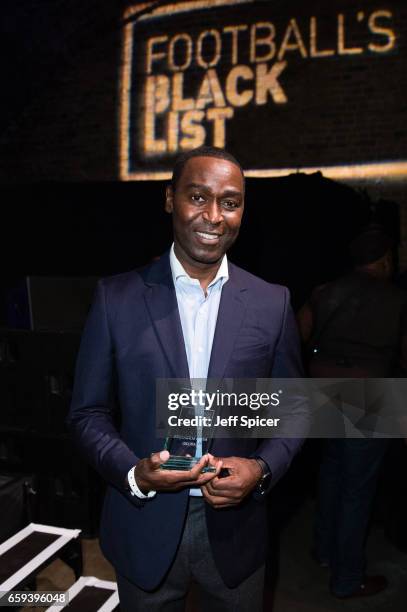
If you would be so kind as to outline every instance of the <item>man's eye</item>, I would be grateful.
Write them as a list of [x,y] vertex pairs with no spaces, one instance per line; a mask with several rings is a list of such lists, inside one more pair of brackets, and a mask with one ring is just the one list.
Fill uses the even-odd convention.
[[193,194],[191,197],[191,198],[194,202],[201,203],[205,200],[201,194]]
[[231,200],[227,200],[223,202],[223,204],[224,206],[229,209],[233,209],[238,207],[238,202]]

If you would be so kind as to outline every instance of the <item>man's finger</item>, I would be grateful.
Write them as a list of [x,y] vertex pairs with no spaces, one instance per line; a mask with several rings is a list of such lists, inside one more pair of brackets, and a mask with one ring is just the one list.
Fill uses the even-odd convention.
[[208,460],[204,455],[198,463],[189,470],[169,470],[168,473],[171,474],[171,477],[174,477],[177,482],[180,481],[187,483],[191,483],[197,481],[202,474],[202,469],[208,464]]
[[[204,483],[211,479],[217,473],[202,473],[202,469],[208,464],[208,460],[207,456],[203,456],[199,462],[190,470],[185,471],[181,470],[165,470],[160,473],[160,477],[169,484],[181,484],[188,485]],[[155,456],[161,455],[161,463],[168,458],[164,454],[168,451],[161,451],[161,453],[156,453]],[[153,455],[150,459],[156,459]]]
[[239,483],[236,477],[232,473],[228,476],[222,477],[217,476],[216,478],[212,479],[210,483],[212,491],[218,495],[222,495],[223,493],[227,495],[232,491],[239,488]]
[[[208,454],[202,456],[198,463],[188,472],[189,478],[191,481],[196,480],[203,474],[202,470],[210,464],[210,459]],[[204,475],[208,474],[210,479],[216,476],[216,471],[214,472],[205,472]],[[211,466],[218,468],[217,464]]]
[[210,453],[207,453],[208,461],[209,459],[209,464],[215,466],[220,461],[224,462],[224,458],[222,457],[216,457]]
[[215,471],[209,471],[205,472],[201,471],[209,464],[209,457],[206,455],[201,458],[201,459],[190,471],[186,473],[184,471],[184,477],[183,481],[186,485],[195,486],[201,486],[205,484],[210,481],[217,476],[222,468],[222,461],[219,461],[212,466],[215,467]]
[[204,499],[212,506],[216,508],[229,507],[237,504],[238,502],[227,497],[223,497],[213,496],[209,493],[206,487],[202,487],[202,491]]
[[235,489],[227,490],[229,489],[218,489],[213,486],[213,481],[209,481],[205,486],[207,487],[209,493],[214,497],[226,497],[230,499],[234,499],[236,494],[237,494],[237,490]]
[[222,465],[221,461],[218,467],[217,467],[215,472],[207,472],[200,475],[195,484],[199,486],[201,486],[210,482],[218,475]]
[[159,469],[161,464],[162,464],[169,460],[170,454],[167,450],[162,450],[162,451],[154,453],[150,456],[150,463],[152,468],[155,469]]
[[208,455],[204,455],[196,465],[188,471],[176,470],[160,470],[160,466],[168,460],[170,456],[167,450],[151,454],[149,460],[149,464],[152,472],[153,481],[159,482],[163,485],[176,486],[180,489],[182,486],[195,485],[200,486],[205,484],[217,475],[221,468],[221,462],[217,462],[215,472],[202,472],[203,468],[209,464],[209,459]]

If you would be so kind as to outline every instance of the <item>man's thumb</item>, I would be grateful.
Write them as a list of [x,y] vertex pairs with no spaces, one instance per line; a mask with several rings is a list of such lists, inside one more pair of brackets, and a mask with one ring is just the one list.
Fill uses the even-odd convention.
[[170,455],[168,451],[166,450],[162,450],[162,451],[155,453],[152,454],[150,458],[151,462],[153,463],[153,467],[158,468],[160,465],[168,460]]

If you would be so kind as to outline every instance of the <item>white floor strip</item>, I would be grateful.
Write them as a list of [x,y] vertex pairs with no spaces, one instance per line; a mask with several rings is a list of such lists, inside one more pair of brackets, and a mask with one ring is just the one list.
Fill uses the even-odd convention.
[[31,523],[26,527],[0,545],[0,564],[1,562],[1,555],[13,548],[17,544],[32,533],[36,532],[40,532],[59,535],[59,538],[53,542],[22,567],[9,578],[0,585],[0,591],[9,591],[19,584],[37,568],[41,566],[45,561],[51,557],[71,540],[78,537],[81,530],[67,529],[37,524]]
[[[106,581],[100,580],[92,576],[79,578],[70,588],[67,592],[69,596],[69,602],[71,602],[75,596],[79,594],[81,590],[87,586],[100,588],[112,591],[112,594],[107,600],[99,609],[98,612],[110,612],[118,606],[119,600],[116,583],[111,581]],[[56,605],[47,608],[47,612],[58,612],[64,607]]]

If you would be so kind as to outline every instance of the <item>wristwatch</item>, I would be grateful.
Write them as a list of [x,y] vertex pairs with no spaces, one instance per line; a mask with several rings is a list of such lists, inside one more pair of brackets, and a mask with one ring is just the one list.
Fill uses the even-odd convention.
[[265,494],[269,486],[272,477],[272,473],[267,463],[260,457],[256,456],[254,458],[260,466],[262,470],[262,475],[256,486],[255,491],[261,495]]

